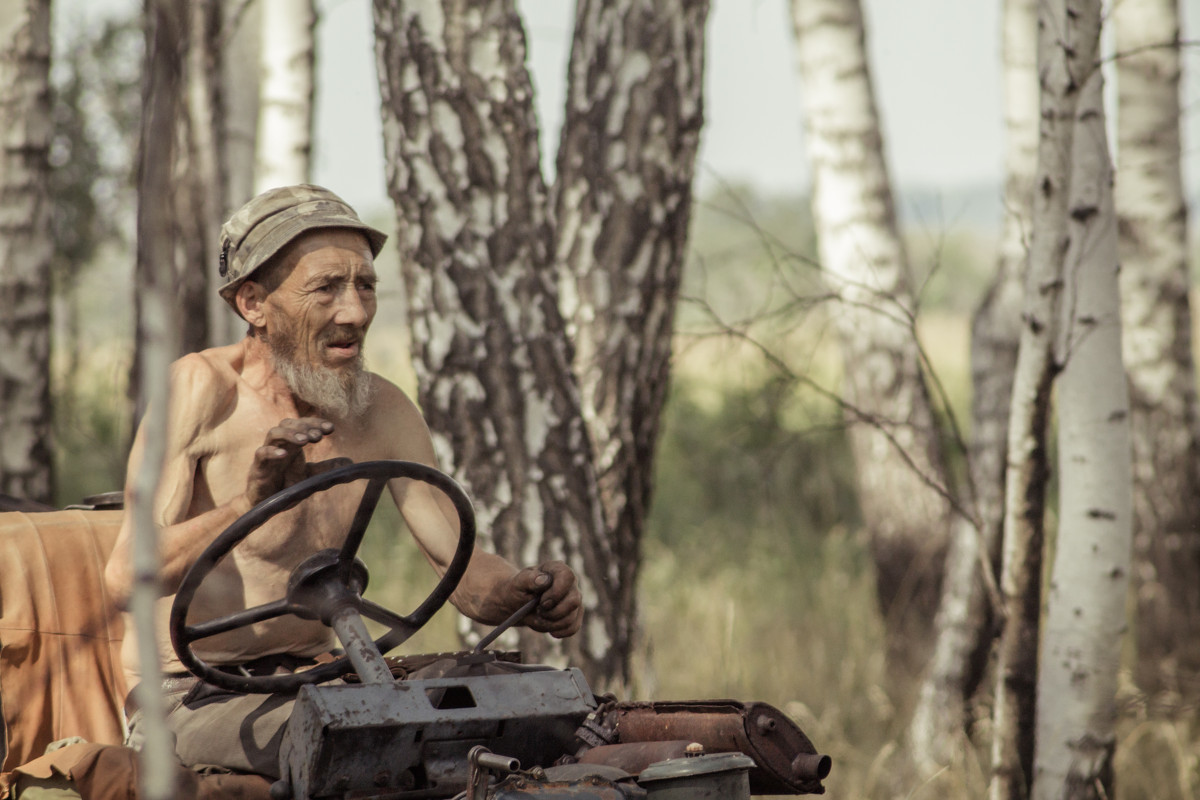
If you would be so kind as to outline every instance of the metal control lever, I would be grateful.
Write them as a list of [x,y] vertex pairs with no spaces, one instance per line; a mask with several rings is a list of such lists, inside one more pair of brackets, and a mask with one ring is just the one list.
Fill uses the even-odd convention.
[[476,745],[468,752],[468,762],[469,768],[466,800],[485,800],[489,781],[489,775],[494,772],[503,775],[511,774],[520,770],[520,763],[518,759],[494,754],[488,749],[482,745]]
[[525,617],[529,615],[541,600],[541,593],[530,599],[515,612],[479,641],[472,652],[479,654],[502,634],[522,621]]

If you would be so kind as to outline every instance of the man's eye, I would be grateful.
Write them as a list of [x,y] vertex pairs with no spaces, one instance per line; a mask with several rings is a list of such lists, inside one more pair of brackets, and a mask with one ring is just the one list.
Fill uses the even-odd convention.
[[372,293],[376,291],[376,282],[364,281],[359,283],[359,289],[362,291],[371,292]]

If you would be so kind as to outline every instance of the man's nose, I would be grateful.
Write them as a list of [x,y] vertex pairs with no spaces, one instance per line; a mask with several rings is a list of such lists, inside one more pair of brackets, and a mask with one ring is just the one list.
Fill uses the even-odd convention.
[[362,326],[368,323],[373,312],[368,303],[353,286],[340,292],[333,321],[337,324],[343,325]]

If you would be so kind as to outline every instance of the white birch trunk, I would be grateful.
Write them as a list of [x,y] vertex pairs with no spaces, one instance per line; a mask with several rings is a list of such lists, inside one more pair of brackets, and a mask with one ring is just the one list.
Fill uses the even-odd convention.
[[930,485],[946,488],[946,474],[911,321],[914,308],[907,257],[898,233],[880,126],[866,57],[864,24],[859,0],[792,0],[798,69],[806,108],[806,143],[813,174],[812,204],[824,279],[841,301],[834,310],[844,364],[843,394],[857,412],[848,418],[864,520],[870,532],[881,607],[889,622],[889,652],[897,669],[915,669],[926,655],[937,605],[950,521],[949,502]]
[[1130,384],[1134,464],[1134,582],[1137,612],[1138,685],[1157,701],[1174,697],[1186,704],[1200,699],[1200,522],[1200,448],[1188,270],[1188,213],[1183,186],[1180,89],[1181,67],[1180,22],[1178,0],[1124,0],[1113,5],[1118,100],[1116,205],[1119,219],[1124,356]]
[[966,706],[981,682],[1000,609],[994,606],[995,569],[998,564],[1002,528],[1007,429],[1020,328],[1020,315],[1032,217],[1032,194],[1037,161],[1038,91],[1036,64],[1037,0],[1005,0],[1003,7],[1003,79],[1006,132],[1004,216],[996,274],[974,318],[971,337],[972,419],[968,466],[974,491],[977,522],[956,519],[936,625],[937,639],[929,667],[921,685],[909,730],[913,761],[926,777],[963,756],[966,742]]
[[1031,249],[1008,435],[1008,463],[1005,481],[1005,514],[1000,585],[1006,613],[998,655],[993,723],[991,800],[1023,800],[1028,794],[1032,780],[1045,497],[1049,469],[1046,442],[1052,384],[1059,368],[1055,351],[1060,322],[1063,269],[1070,240],[1068,207],[1076,107],[1083,84],[1096,69],[1101,4],[1096,0],[1041,0],[1038,18],[1038,58],[1041,116]]
[[258,0],[262,3],[261,90],[257,144],[256,193],[275,187],[307,182],[310,178],[314,97],[314,79],[316,10],[314,0]]
[[1034,788],[1034,800],[1099,800],[1113,796],[1112,780],[1116,714],[1115,701],[1122,638],[1125,631],[1131,540],[1132,491],[1129,400],[1122,358],[1116,222],[1112,194],[1112,174],[1105,131],[1101,74],[1097,69],[1083,91],[1074,143],[1070,217],[1071,241],[1065,272],[1065,352],[1057,389],[1060,498],[1058,532],[1047,603],[1039,679]]
[[53,248],[50,236],[47,159],[51,133],[49,72],[51,53],[49,0],[1,0],[0,9],[0,243],[0,492],[44,503],[52,503],[50,388],[50,270]]
[[[225,178],[225,192],[222,223],[230,210],[238,208],[251,198],[255,191],[255,168],[260,78],[261,22],[261,3],[243,0],[222,0],[222,33],[224,44],[220,68],[220,93],[223,103],[223,171]],[[213,290],[209,297],[209,317],[210,341],[216,344],[232,343],[245,334],[245,324]]]
[[[221,63],[221,94],[224,106],[225,170],[227,177],[225,207],[231,209],[237,209],[255,194],[255,182],[261,78],[262,42],[262,3],[243,0],[222,0],[224,53]],[[221,305],[228,307],[221,299]]]

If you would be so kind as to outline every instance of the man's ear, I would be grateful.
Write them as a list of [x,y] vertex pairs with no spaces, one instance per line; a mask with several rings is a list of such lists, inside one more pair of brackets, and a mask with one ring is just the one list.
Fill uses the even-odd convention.
[[266,292],[261,285],[253,281],[247,280],[239,286],[235,296],[235,303],[242,317],[254,327],[262,327],[265,323],[265,313],[263,308]]

